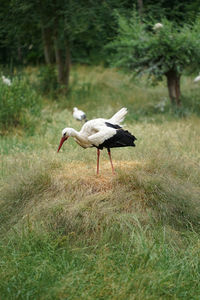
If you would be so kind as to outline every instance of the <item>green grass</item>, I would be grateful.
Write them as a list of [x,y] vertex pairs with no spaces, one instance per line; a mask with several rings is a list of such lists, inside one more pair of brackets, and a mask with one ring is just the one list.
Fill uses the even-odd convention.
[[[91,67],[75,66],[72,71],[71,84],[72,88],[68,97],[60,95],[56,101],[44,97],[41,117],[32,135],[22,128],[14,129],[0,138],[1,147],[0,192],[0,299],[170,299],[199,299],[200,291],[199,277],[200,273],[200,180],[200,146],[198,86],[191,86],[191,78],[183,78],[184,103],[179,110],[172,109],[167,102],[163,112],[156,106],[166,95],[165,82],[156,88],[145,86],[144,82],[132,83],[127,76],[118,73],[114,70],[107,70],[100,67]],[[66,142],[59,154],[56,153],[62,129],[67,126],[79,129],[82,125],[74,120],[71,112],[73,106],[77,106],[87,112],[88,119],[96,117],[109,117],[121,107],[126,106],[129,110],[124,127],[131,131],[138,139],[136,148],[113,149],[112,154],[116,175],[112,176],[106,151],[102,151],[100,163],[100,176],[96,176],[96,149],[83,150],[71,138]],[[31,74],[32,81],[37,80],[34,69]]]
[[167,235],[165,227],[160,231],[148,227],[144,230],[138,221],[134,219],[135,226],[131,228],[128,223],[125,233],[120,227],[113,226],[109,229],[109,233],[104,233],[104,239],[93,245],[84,241],[73,247],[69,236],[64,239],[53,239],[47,235],[38,234],[32,230],[30,222],[26,227],[30,228],[20,234],[15,231],[15,238],[10,239],[5,251],[5,245],[1,246],[1,266],[4,270],[1,282],[1,297],[8,299],[134,299],[189,299],[197,299],[200,291],[198,279],[199,273],[199,250],[197,244],[198,238],[194,233],[190,238],[194,245],[189,244],[185,236],[185,245],[180,247],[171,243],[171,237]]
[[3,134],[11,128],[19,125],[24,128],[27,129],[27,133],[32,134],[34,133],[35,122],[36,122],[38,116],[40,116],[41,106],[41,97],[37,94],[35,90],[31,88],[30,83],[26,77],[16,77],[12,79],[12,84],[9,86],[5,84],[0,80],[0,96],[1,100],[0,105],[0,133]]

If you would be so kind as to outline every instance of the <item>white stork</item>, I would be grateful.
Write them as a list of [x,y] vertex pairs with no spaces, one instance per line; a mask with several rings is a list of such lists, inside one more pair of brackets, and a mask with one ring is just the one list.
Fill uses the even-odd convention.
[[163,28],[163,24],[161,23],[157,23],[153,26],[153,30],[157,30]]
[[83,148],[96,147],[97,149],[97,174],[99,174],[99,164],[100,152],[103,148],[107,148],[108,153],[111,165],[112,171],[114,174],[114,170],[111,155],[110,148],[120,147],[135,146],[134,142],[136,139],[136,137],[126,130],[122,129],[122,128],[119,124],[123,121],[126,114],[127,114],[127,108],[123,108],[120,110],[109,119],[105,119],[101,118],[95,119],[89,121],[84,124],[79,132],[72,128],[66,128],[62,130],[62,137],[57,151],[58,153],[63,144],[69,137],[73,137],[78,144]]
[[194,83],[198,83],[196,82],[200,81],[200,72],[199,74],[196,78],[195,76]]
[[9,86],[11,86],[11,81],[8,77],[7,79],[4,75],[2,75],[2,79],[3,83]]
[[87,121],[86,116],[86,114],[81,110],[80,110],[76,107],[74,107],[73,110],[73,116],[76,120],[80,121],[85,120],[85,123]]

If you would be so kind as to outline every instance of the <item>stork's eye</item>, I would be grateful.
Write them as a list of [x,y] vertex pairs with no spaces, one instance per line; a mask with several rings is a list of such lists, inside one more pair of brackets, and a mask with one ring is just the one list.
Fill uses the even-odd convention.
[[64,133],[63,136],[66,136],[66,133]]

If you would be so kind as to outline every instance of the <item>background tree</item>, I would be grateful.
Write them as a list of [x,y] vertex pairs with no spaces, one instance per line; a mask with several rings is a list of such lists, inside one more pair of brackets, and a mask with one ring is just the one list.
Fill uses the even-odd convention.
[[0,11],[0,17],[5,15],[9,16],[2,23],[0,30],[0,38],[2,38],[4,45],[7,49],[14,49],[15,55],[11,55],[16,62],[16,52],[21,59],[21,63],[24,62],[23,56],[27,57],[27,52],[33,52],[32,47],[37,52],[37,56],[41,58],[41,50],[43,47],[44,58],[47,65],[51,65],[56,61],[57,69],[58,83],[68,89],[71,59],[75,58],[82,62],[89,62],[92,56],[102,60],[104,46],[108,41],[116,32],[116,21],[113,15],[114,9],[127,10],[130,6],[129,0],[124,2],[111,0],[108,4],[107,1],[77,0],[65,1],[67,0],[30,0],[11,0],[2,7],[2,14]]
[[[54,70],[54,64],[57,63],[57,82],[67,90],[68,86],[71,62],[79,62],[88,64],[107,63],[110,56],[110,52],[106,52],[104,47],[110,40],[114,40],[118,32],[118,25],[115,16],[115,10],[129,18],[131,11],[133,6],[137,7],[144,26],[142,33],[148,41],[153,43],[153,38],[149,35],[156,36],[150,29],[151,25],[144,25],[150,22],[152,14],[160,22],[162,17],[166,17],[170,20],[181,26],[185,23],[192,24],[198,15],[199,9],[199,1],[181,1],[173,1],[133,0],[111,0],[107,1],[97,0],[13,0],[2,3],[0,10],[0,60],[3,64],[20,65],[45,62],[50,67],[49,70]],[[175,35],[176,30],[172,27],[171,34]],[[178,35],[179,29],[176,26]],[[160,35],[156,35],[157,40]]]
[[27,15],[26,12],[28,11],[32,12],[32,7],[31,3],[24,3],[27,1],[23,1],[23,5],[17,0],[13,0],[11,1],[3,2],[0,9],[0,52],[4,55],[0,57],[1,61],[4,65],[8,64],[15,65],[22,65],[26,63],[37,62],[40,60],[42,55],[41,50],[40,29],[38,25],[39,24],[35,22],[36,18],[34,12]]
[[169,95],[171,102],[180,105],[181,98],[180,95],[180,78],[184,71],[193,72],[200,68],[200,23],[198,19],[195,24],[191,25],[184,24],[182,27],[178,26],[173,22],[167,21],[166,19],[162,21],[163,27],[153,31],[153,24],[151,25],[143,23],[141,25],[138,15],[135,11],[129,21],[124,17],[118,15],[119,25],[119,31],[116,40],[108,46],[116,50],[114,57],[114,64],[127,70],[131,70],[134,75],[145,74],[145,73],[152,77],[155,82],[161,80],[164,75],[167,79],[167,83]]

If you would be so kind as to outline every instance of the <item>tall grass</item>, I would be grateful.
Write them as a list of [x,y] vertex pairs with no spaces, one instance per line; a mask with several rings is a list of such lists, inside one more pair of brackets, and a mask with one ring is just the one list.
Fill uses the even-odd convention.
[[41,98],[32,87],[29,81],[25,78],[20,78],[16,77],[12,79],[12,84],[9,86],[5,84],[0,80],[0,121],[1,133],[2,133],[9,129],[19,125],[24,128],[30,131],[30,127],[34,126],[35,117],[39,116],[41,111],[42,100]]
[[[160,111],[156,106],[166,95],[162,85],[156,89],[131,82],[125,77],[113,70],[106,70],[102,68],[79,67],[74,71],[71,81],[74,88],[68,97],[61,96],[57,103],[45,100],[46,104],[37,127],[37,135],[7,136],[1,138],[0,209],[1,240],[0,245],[0,294],[2,299],[198,299],[200,293],[199,268],[200,184],[200,147],[199,116],[185,102],[182,109],[184,113],[173,111],[165,106],[164,111]],[[62,128],[67,126],[79,129],[82,125],[74,120],[71,112],[74,105],[86,111],[89,119],[95,117],[110,117],[119,107],[128,106],[130,111],[125,120],[125,127],[137,137],[137,148],[112,149],[112,154],[116,175],[112,175],[106,151],[102,151],[100,166],[100,176],[96,176],[96,149],[82,150],[71,138],[65,143],[59,154],[56,153]],[[197,106],[196,100],[192,98],[198,87],[189,94]],[[189,87],[190,79],[184,79]]]
[[28,230],[23,230],[22,233],[15,232],[15,237],[9,240],[5,252],[5,245],[0,247],[2,266],[3,271],[0,285],[2,299],[66,299],[134,299],[189,299],[197,299],[200,291],[198,282],[199,270],[199,261],[198,238],[194,233],[190,238],[190,245],[185,238],[180,247],[170,242],[171,238],[167,236],[165,230],[156,230],[152,228],[141,229],[140,224],[134,227],[127,224],[126,232],[113,226],[110,230],[117,238],[113,239],[111,235],[107,236],[104,232],[104,238],[94,245],[89,245],[85,240],[73,246],[68,236],[65,240],[56,240],[45,234],[39,234],[33,230],[30,223],[28,223]]
[[57,98],[58,90],[59,84],[58,86],[57,79],[57,75],[54,66],[43,66],[39,68],[38,75],[37,74],[38,79],[36,82],[36,86],[39,92],[43,94],[43,95],[47,95],[50,97],[52,97]]

